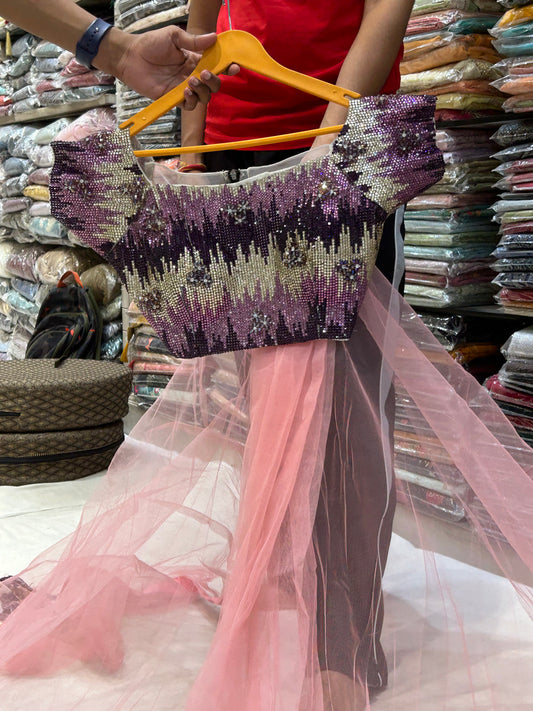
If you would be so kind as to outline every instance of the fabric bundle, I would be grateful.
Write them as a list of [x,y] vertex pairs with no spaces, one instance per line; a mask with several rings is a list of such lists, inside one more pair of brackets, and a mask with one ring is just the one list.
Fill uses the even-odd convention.
[[72,72],[73,55],[55,44],[41,40],[31,35],[25,34],[12,44],[12,55],[0,64],[0,80],[5,86],[0,90],[0,116],[16,115],[21,116],[35,109],[48,106],[55,106],[73,102],[90,100],[106,93],[114,93],[114,78],[96,70],[89,70],[76,63],[76,71]]
[[115,3],[115,22],[118,27],[132,31],[139,31],[182,18],[186,15],[187,9],[187,0],[117,0]]
[[437,96],[437,118],[467,118],[490,114],[500,109],[503,101],[502,94],[491,84],[501,75],[494,65],[500,59],[492,45],[488,30],[494,26],[503,13],[500,6],[491,0],[468,1],[456,0],[416,0],[406,32],[404,58],[401,67],[402,78],[401,91],[405,93],[433,94]]
[[498,89],[508,96],[502,107],[507,111],[515,113],[530,112],[533,108],[533,4],[529,4],[523,7],[508,10],[494,27],[490,31],[495,39],[493,43],[495,48],[505,59],[497,65],[502,73],[503,77],[493,82],[492,86]]
[[405,217],[406,297],[411,304],[422,307],[439,307],[473,305],[492,303],[495,288],[491,283],[494,275],[490,268],[491,254],[497,241],[497,227],[492,221],[493,214],[490,208],[494,198],[492,169],[497,163],[491,156],[494,150],[489,129],[449,128],[437,130],[437,144],[443,152],[446,166],[444,178],[428,191],[410,202],[407,206]]
[[495,169],[500,178],[496,186],[503,190],[493,207],[495,224],[499,225],[500,240],[493,255],[496,259],[492,267],[498,272],[494,282],[500,289],[495,299],[506,309],[527,315],[533,314],[533,213],[532,209],[533,189],[533,122],[519,119],[502,125],[494,134],[493,139],[502,148],[494,156],[500,163]]
[[506,415],[522,438],[531,446],[533,442],[533,326],[514,332],[502,348],[502,353],[505,357],[506,361],[498,373],[487,380],[486,386],[493,398]]

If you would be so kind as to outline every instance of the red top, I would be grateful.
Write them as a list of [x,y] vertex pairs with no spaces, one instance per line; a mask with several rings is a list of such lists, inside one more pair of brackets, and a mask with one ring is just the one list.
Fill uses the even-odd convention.
[[[316,3],[309,0],[228,0],[233,28],[247,31],[257,37],[271,56],[285,66],[334,84],[346,55],[355,39],[361,23],[365,0],[322,0]],[[214,143],[253,138],[316,128],[320,125],[326,106],[324,101],[243,69],[236,77],[222,77],[222,89],[209,101],[204,143]],[[394,93],[400,85],[399,57],[382,91],[386,93]],[[217,32],[229,30],[227,5],[223,5],[219,14]],[[307,142],[285,144],[279,148],[289,148],[311,145]],[[273,146],[266,146],[266,150],[272,150]]]

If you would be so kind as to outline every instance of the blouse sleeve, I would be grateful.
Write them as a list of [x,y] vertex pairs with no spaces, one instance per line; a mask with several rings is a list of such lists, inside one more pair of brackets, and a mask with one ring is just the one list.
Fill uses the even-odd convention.
[[51,211],[54,216],[63,224],[85,245],[93,249],[105,258],[125,234],[130,219],[138,210],[147,188],[147,183],[138,166],[132,159],[132,153],[124,136],[118,131],[102,132],[76,142],[56,142],[52,144],[55,158],[50,183]]
[[435,130],[434,115],[436,98],[428,96],[382,95],[373,97],[364,97],[351,102],[346,124],[333,144],[332,155],[339,168],[352,180],[356,182],[366,196],[390,213],[440,180],[444,171],[443,157],[435,142]]

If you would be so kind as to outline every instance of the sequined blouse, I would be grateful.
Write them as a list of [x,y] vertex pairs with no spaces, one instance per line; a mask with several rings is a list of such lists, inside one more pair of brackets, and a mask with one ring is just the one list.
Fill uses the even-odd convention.
[[213,185],[155,184],[147,178],[134,155],[129,133],[119,130],[97,134],[75,143],[54,143],[55,162],[50,184],[52,212],[82,242],[96,251],[116,268],[133,299],[170,351],[181,358],[325,338],[349,340],[374,265],[386,216],[441,178],[444,164],[434,141],[434,98],[415,96],[380,96],[357,100],[350,103],[346,124],[326,155],[308,159],[288,168],[271,167],[258,176],[230,183],[223,172]]

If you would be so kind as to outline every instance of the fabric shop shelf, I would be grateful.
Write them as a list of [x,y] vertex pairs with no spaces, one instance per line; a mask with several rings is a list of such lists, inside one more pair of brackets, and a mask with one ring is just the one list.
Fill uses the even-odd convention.
[[93,99],[68,103],[55,106],[39,108],[34,110],[16,115],[8,116],[0,118],[0,126],[19,123],[40,122],[44,122],[62,117],[80,114],[93,108],[114,105],[116,101],[115,94],[107,94]]

